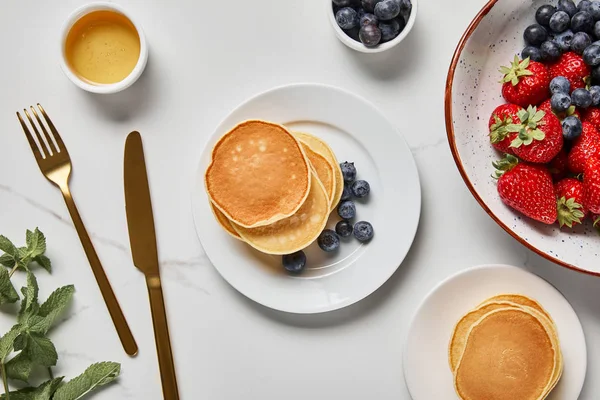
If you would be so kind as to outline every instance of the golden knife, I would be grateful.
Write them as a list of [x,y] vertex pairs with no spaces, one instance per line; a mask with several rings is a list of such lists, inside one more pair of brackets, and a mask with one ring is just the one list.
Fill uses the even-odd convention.
[[154,331],[164,398],[166,400],[175,400],[179,399],[176,377],[171,347],[163,295],[161,285],[154,224],[151,201],[141,135],[134,131],[129,134],[126,140],[124,163],[124,180],[126,211],[132,255],[135,266],[145,274],[149,294]]

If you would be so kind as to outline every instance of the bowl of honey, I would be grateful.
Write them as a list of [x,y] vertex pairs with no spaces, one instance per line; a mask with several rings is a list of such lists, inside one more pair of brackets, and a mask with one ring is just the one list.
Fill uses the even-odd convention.
[[61,45],[61,67],[69,79],[80,88],[93,93],[115,93],[123,90],[132,85],[142,74],[148,60],[148,49],[144,33],[140,25],[121,7],[112,3],[98,2],[83,6],[74,11],[63,26]]

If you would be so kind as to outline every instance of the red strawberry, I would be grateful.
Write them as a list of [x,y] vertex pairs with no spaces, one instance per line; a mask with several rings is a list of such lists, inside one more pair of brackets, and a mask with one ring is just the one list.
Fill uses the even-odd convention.
[[576,117],[581,119],[581,116],[579,112],[576,108],[575,106],[571,106],[566,112],[562,113],[557,113],[552,110],[551,103],[550,99],[547,99],[547,100],[541,103],[538,107],[539,110],[542,110],[547,113],[552,113],[558,117],[561,122],[565,118],[569,116],[576,116]]
[[512,153],[512,149],[510,147],[511,142],[516,138],[517,134],[516,132],[510,132],[505,128],[512,124],[521,124],[521,121],[518,116],[518,112],[522,109],[518,106],[513,104],[504,104],[499,106],[493,111],[488,124],[490,141],[494,148],[504,153]]
[[595,107],[591,107],[589,108],[583,112],[583,114],[582,119],[581,117],[582,122],[588,122],[592,124],[596,129],[600,129],[600,109]]
[[569,80],[571,84],[571,90],[579,88],[584,88],[586,85],[585,79],[590,75],[591,71],[589,66],[585,64],[582,57],[572,52],[565,52],[557,62],[549,66],[549,70],[551,78],[552,79],[558,76],[563,76]]
[[568,157],[568,162],[569,170],[574,173],[580,173],[584,172],[586,160],[591,157],[600,157],[600,133],[593,125],[588,122],[582,122],[582,133],[574,142]]
[[507,102],[515,104],[524,107],[531,105],[537,105],[548,98],[550,95],[549,91],[550,77],[548,69],[545,65],[531,60],[527,58],[521,62],[516,55],[514,60],[510,67],[501,67],[500,72],[504,74],[502,81],[502,93]]
[[563,146],[562,126],[558,118],[553,114],[538,110],[533,106],[529,106],[527,111],[523,110],[519,111],[518,116],[522,122],[522,125],[511,125],[506,128],[509,132],[513,132],[518,129],[518,136],[510,143],[513,149],[513,153],[525,161],[536,163],[548,163],[559,153]]
[[563,148],[553,160],[548,164],[549,170],[552,175],[554,180],[558,181],[566,176],[568,172],[568,155],[564,148]]
[[498,183],[497,187],[500,197],[505,204],[531,218],[546,224],[553,224],[557,219],[556,195],[555,194],[551,175],[545,166],[525,163],[519,163],[518,159],[512,155],[508,154],[505,158],[492,164],[497,170],[495,175],[498,179]]
[[572,178],[567,178],[562,180],[555,185],[555,190],[557,198],[557,217],[560,227],[567,226],[571,229],[574,224],[580,224],[587,213],[587,211],[583,205],[583,199],[584,187],[583,183],[576,179]]
[[600,214],[600,158],[595,157],[591,157],[586,161],[583,182],[584,187],[583,194],[583,203],[585,207],[595,214]]

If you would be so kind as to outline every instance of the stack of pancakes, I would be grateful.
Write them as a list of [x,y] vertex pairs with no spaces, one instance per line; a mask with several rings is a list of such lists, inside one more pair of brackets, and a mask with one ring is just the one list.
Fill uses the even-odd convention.
[[257,120],[249,120],[241,123],[225,134],[215,145],[212,152],[212,160],[205,173],[205,187],[217,221],[232,236],[267,254],[290,254],[305,248],[315,241],[326,225],[330,212],[337,207],[343,191],[343,179],[339,164],[332,150],[323,140],[305,133],[292,133],[283,125]]
[[510,294],[492,297],[464,316],[456,325],[449,346],[449,361],[454,377],[455,390],[462,400],[544,400],[558,383],[563,371],[563,361],[556,327],[553,320],[537,301],[521,295]]

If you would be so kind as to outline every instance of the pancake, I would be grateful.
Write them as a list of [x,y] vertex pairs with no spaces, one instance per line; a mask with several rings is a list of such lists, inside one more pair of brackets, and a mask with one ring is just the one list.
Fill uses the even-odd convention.
[[344,189],[344,182],[343,177],[339,163],[333,151],[326,142],[319,138],[310,134],[301,132],[294,132],[293,134],[298,138],[309,145],[312,150],[326,158],[333,167],[335,176],[335,194],[332,198],[331,205],[332,203],[331,212],[335,209],[339,203]]
[[243,241],[243,240],[235,230],[232,225],[228,218],[212,204],[211,201],[210,205],[216,220],[228,234],[237,239]]
[[502,294],[492,297],[482,304],[490,302],[499,301],[507,301],[515,303],[533,308],[544,314],[548,319],[553,320],[547,312],[537,301],[520,294]]
[[510,307],[492,310],[474,324],[470,331],[464,353],[455,371],[455,389],[462,400],[514,400],[539,400],[545,398],[548,392],[554,385],[554,372],[558,359],[558,355],[554,347],[552,335],[547,330],[544,323],[533,313],[542,314],[530,308],[531,313],[521,308]]
[[252,228],[244,228],[232,222],[233,227],[246,242],[259,251],[269,254],[290,254],[305,248],[315,241],[326,225],[329,213],[329,201],[322,183],[314,176],[311,180],[311,189],[308,197],[305,202],[295,215],[267,226]]
[[215,206],[231,221],[242,227],[250,228],[268,225],[291,216],[304,204],[311,187],[311,176],[309,162],[298,140],[283,126],[263,121],[249,120],[239,124],[221,138],[213,149],[211,163],[205,173],[205,186],[209,197]]
[[300,140],[302,146],[313,168],[316,175],[323,185],[326,191],[329,201],[329,207],[331,211],[333,206],[332,203],[336,188],[334,167],[328,162],[326,158],[312,150],[308,144]]

